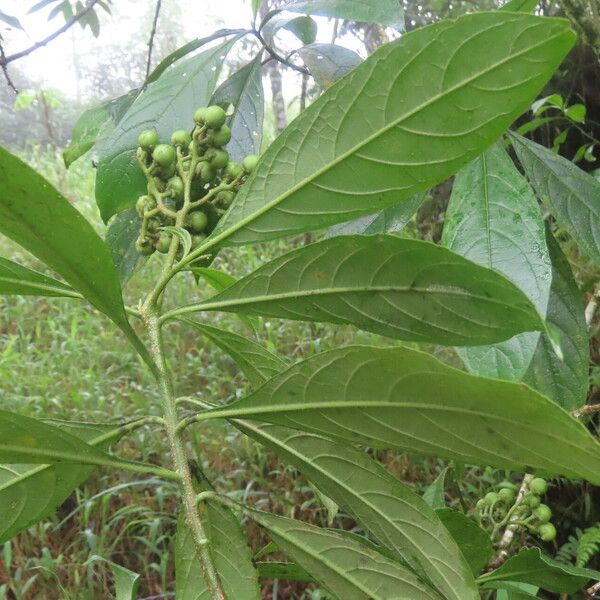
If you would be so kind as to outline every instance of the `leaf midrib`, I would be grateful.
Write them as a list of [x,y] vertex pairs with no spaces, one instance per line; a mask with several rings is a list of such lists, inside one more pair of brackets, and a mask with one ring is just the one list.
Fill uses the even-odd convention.
[[242,219],[220,234],[209,240],[200,249],[204,251],[235,233],[282,202],[302,188],[357,152],[362,148],[386,133],[390,130],[436,102],[445,98],[451,94],[501,66],[548,43],[564,34],[565,30],[539,43],[518,52],[496,63],[473,76],[464,80],[440,94],[434,96],[411,111],[366,138],[309,176],[297,183],[284,193],[266,204],[261,208],[247,217]]
[[[338,478],[333,476],[332,472],[323,468],[315,461],[310,459],[290,446],[281,441],[277,438],[270,435],[261,428],[248,421],[239,421],[243,426],[249,428],[260,436],[265,436],[275,444],[294,455],[300,460],[307,463],[313,468],[320,472],[322,476],[330,479],[349,493],[350,496],[353,496],[376,513],[396,531],[398,528],[392,519],[364,497],[356,493],[356,490]],[[448,589],[443,592],[446,593],[450,590],[454,591],[451,583],[446,578],[446,577],[417,545],[411,544],[414,549],[418,551],[421,556],[441,575],[448,585]],[[440,592],[428,582],[419,578],[423,583],[437,592]],[[400,560],[406,560],[404,556],[399,555]],[[398,552],[395,548],[390,548],[391,551]],[[459,596],[455,596],[459,600]]]
[[83,296],[70,288],[66,286],[47,284],[37,283],[22,279],[0,276],[0,282],[4,282],[40,290],[60,293],[62,296],[82,299]]

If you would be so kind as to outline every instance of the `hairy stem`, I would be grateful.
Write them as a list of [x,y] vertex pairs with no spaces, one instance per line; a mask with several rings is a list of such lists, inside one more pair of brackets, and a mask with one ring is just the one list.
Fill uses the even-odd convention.
[[181,434],[177,429],[178,419],[176,400],[170,374],[163,350],[162,337],[158,319],[158,311],[151,307],[146,307],[143,314],[149,336],[151,347],[151,352],[158,367],[159,373],[158,379],[161,390],[163,402],[163,416],[167,435],[171,450],[174,469],[180,477],[179,486],[182,497],[183,507],[186,523],[190,530],[208,590],[213,600],[225,600],[225,596],[211,555],[207,536],[198,512],[196,496],[192,481],[192,477],[187,460]]

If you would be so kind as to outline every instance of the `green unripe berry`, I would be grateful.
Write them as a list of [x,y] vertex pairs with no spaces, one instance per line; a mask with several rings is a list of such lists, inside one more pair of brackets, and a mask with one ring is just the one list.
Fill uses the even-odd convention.
[[181,178],[177,176],[173,176],[168,180],[167,185],[167,189],[170,190],[174,198],[179,198],[183,197],[185,187],[183,182]]
[[192,235],[192,249],[194,249],[200,246],[206,238],[206,234],[199,233],[199,234]]
[[200,211],[196,211],[189,214],[187,218],[187,224],[194,232],[198,233],[203,232],[206,228],[208,224],[208,217],[204,212]]
[[214,132],[211,138],[212,143],[216,146],[219,147],[225,146],[231,139],[232,135],[231,129],[226,125],[224,125]]
[[175,151],[171,145],[165,144],[159,144],[154,150],[152,156],[156,163],[163,167],[168,167],[174,164],[176,157]]
[[527,497],[527,502],[529,506],[533,509],[534,509],[540,506],[541,502],[540,498],[537,496],[532,494]]
[[544,504],[540,504],[534,511],[533,509],[533,514],[541,523],[545,523],[549,522],[552,517],[552,511],[548,506]]
[[547,483],[544,479],[540,478],[535,478],[530,482],[529,488],[534,494],[541,495],[546,493],[547,489]]
[[146,256],[150,255],[154,252],[155,248],[154,247],[148,238],[138,238],[135,243],[136,250],[142,255]]
[[554,525],[550,523],[546,523],[541,525],[538,531],[539,537],[544,541],[548,542],[553,541],[556,537],[556,533],[557,535],[556,529]]
[[202,162],[196,166],[196,175],[201,182],[206,183],[210,183],[215,179],[216,175],[216,171],[211,164],[206,162]]
[[216,194],[215,203],[226,208],[228,208],[235,197],[235,193],[230,190],[222,190]]
[[201,125],[205,123],[206,121],[206,115],[207,107],[199,107],[194,114],[193,118],[196,123]]
[[156,206],[156,201],[152,197],[145,195],[139,197],[136,203],[136,210],[139,216],[143,217],[146,212],[153,210]]
[[485,495],[484,500],[487,505],[492,505],[498,502],[499,500],[499,495],[494,492],[489,492]]
[[244,174],[244,170],[241,164],[233,161],[230,161],[225,170],[225,175],[232,179],[236,179],[241,178]]
[[259,160],[259,155],[249,155],[244,158],[242,165],[247,173],[252,173],[256,166]]
[[187,149],[192,140],[191,135],[188,131],[184,130],[177,130],[172,134],[171,139],[171,144],[176,147],[182,147]]
[[229,160],[229,155],[226,151],[222,150],[216,150],[212,153],[211,160],[211,165],[217,169],[221,169],[225,168],[228,164]]
[[481,512],[486,505],[486,504],[485,500],[483,498],[478,500],[475,507],[477,511]]
[[140,133],[138,138],[138,142],[139,146],[145,150],[152,150],[160,143],[159,137],[156,131],[152,130],[145,130]]
[[148,220],[147,225],[147,229],[148,231],[153,233],[159,230],[162,225],[162,223],[160,219],[155,217],[153,217]]
[[164,254],[168,252],[170,248],[172,238],[171,234],[164,231],[160,233],[158,238],[156,242],[156,250],[159,252]]
[[225,122],[226,118],[226,114],[224,110],[219,106],[214,105],[206,108],[204,115],[204,121],[207,126],[213,129],[217,129],[223,126]]
[[498,495],[501,501],[506,503],[508,504],[513,502],[515,498],[515,493],[513,489],[509,488],[503,488],[499,490]]

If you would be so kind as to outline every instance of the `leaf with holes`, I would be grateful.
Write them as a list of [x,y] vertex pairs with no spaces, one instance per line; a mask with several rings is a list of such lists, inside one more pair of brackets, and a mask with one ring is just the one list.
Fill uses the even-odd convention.
[[271,145],[206,244],[247,244],[323,228],[395,205],[447,178],[481,153],[529,106],[576,40],[566,21],[521,14],[496,12],[474,14],[420,28],[383,47],[329,89],[305,111]]

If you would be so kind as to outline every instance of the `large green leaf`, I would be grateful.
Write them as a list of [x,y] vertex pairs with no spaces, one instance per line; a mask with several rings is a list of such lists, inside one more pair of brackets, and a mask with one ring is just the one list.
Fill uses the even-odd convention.
[[321,228],[370,213],[401,202],[447,178],[491,145],[519,114],[526,110],[576,40],[566,21],[518,14],[496,12],[467,15],[453,21],[443,21],[414,31],[383,47],[324,93],[269,147],[253,174],[211,236],[209,243],[245,244]]
[[265,529],[278,547],[303,568],[336,597],[345,600],[389,600],[393,598],[404,598],[412,600],[442,600],[440,596],[418,580],[414,574],[401,564],[390,559],[366,545],[327,529],[322,529],[306,523],[250,509],[244,509],[245,514]]
[[186,323],[194,327],[207,337],[233,359],[248,379],[252,386],[259,386],[265,381],[283,370],[288,366],[286,361],[271,353],[256,342],[246,337],[202,323],[188,319],[183,319]]
[[234,112],[228,122],[232,132],[232,139],[226,147],[231,159],[240,163],[248,154],[258,154],[261,148],[264,116],[264,92],[262,82],[262,55],[259,54],[255,59],[236,72],[221,85],[215,92],[211,100],[211,104],[234,105]]
[[315,41],[318,29],[317,23],[311,18],[307,16],[292,16],[283,14],[278,10],[274,10],[264,20],[260,28],[260,32],[269,45],[273,46],[273,38],[279,30],[284,29],[292,33],[304,44],[311,44]]
[[492,543],[488,532],[479,527],[476,523],[464,514],[448,508],[444,508],[436,510],[437,515],[455,541],[468,563],[474,575],[477,575],[486,566],[494,551]]
[[70,203],[42,177],[27,165],[4,149],[0,147],[0,233],[12,239],[58,273],[93,305],[112,319],[122,330],[140,354],[153,369],[153,362],[146,349],[129,324],[124,308],[119,280],[108,249],[92,227]]
[[[20,464],[0,465],[0,514],[4,515],[0,523],[0,543],[12,538],[20,532],[52,514],[59,505],[71,494],[73,490],[87,479],[93,467],[68,463],[63,464],[45,465]],[[113,425],[69,423],[54,423],[57,427],[93,446],[105,448],[120,437],[121,430]]]
[[282,7],[285,10],[336,18],[365,22],[373,22],[394,27],[400,30],[404,28],[404,13],[401,3],[396,0],[293,0]]
[[585,479],[595,484],[600,483],[600,445],[582,424],[553,402],[523,384],[474,376],[445,365],[430,355],[403,347],[383,348],[364,346],[351,346],[322,353],[294,365],[248,396],[222,408],[213,409],[197,416],[201,420],[216,418],[240,418],[263,421],[323,435],[348,443],[434,455],[462,462]]
[[355,220],[333,226],[328,232],[327,237],[338,235],[358,234],[369,235],[383,233],[396,233],[403,230],[423,203],[427,197],[427,193],[418,193],[408,200],[397,205],[389,207],[377,213],[365,216]]
[[547,202],[554,217],[569,233],[591,259],[600,265],[600,204],[597,200],[600,196],[600,182],[563,157],[519,135],[511,133],[510,137],[518,157],[532,185],[540,197]]
[[562,358],[558,358],[551,341],[546,333],[542,333],[528,370],[523,379],[526,383],[551,399],[567,410],[572,410],[585,404],[588,390],[588,375],[590,356],[587,325],[585,319],[583,297],[577,286],[568,261],[550,232],[547,232],[547,243],[552,261],[552,283],[546,319],[548,325],[559,335]]
[[[258,577],[251,560],[250,550],[237,518],[230,509],[216,502],[210,501],[202,504],[201,516],[209,541],[212,557],[227,599],[232,600],[260,600],[260,595],[258,584]],[[212,598],[205,582],[190,531],[182,515],[178,521],[175,556],[177,600],[208,600]]]
[[120,120],[131,105],[139,93],[139,89],[135,89],[123,95],[105,102],[84,112],[80,117],[74,127],[70,142],[63,152],[63,157],[67,168],[76,160],[85,154],[96,144],[108,136],[116,124]]
[[558,593],[573,593],[585,586],[591,580],[600,580],[600,572],[561,563],[542,553],[539,548],[525,548],[508,560],[500,568],[479,577],[478,582],[483,585],[488,583],[507,580],[528,583],[539,587],[545,590]]
[[0,295],[25,295],[48,296],[81,298],[81,296],[69,286],[57,280],[22,266],[7,259],[0,257]]
[[299,49],[297,52],[312,75],[321,88],[327,89],[334,83],[346,75],[360,64],[363,60],[357,53],[345,47],[333,44],[315,43]]
[[334,237],[293,251],[263,266],[214,297],[195,305],[185,306],[172,312],[172,316],[197,311],[217,310],[300,320],[352,324],[362,329],[400,339],[461,345],[485,344],[506,339],[521,331],[541,329],[544,325],[533,306],[520,290],[497,273],[474,264],[442,247],[426,242],[402,239],[392,235],[362,236]]
[[236,422],[243,432],[260,442],[298,469],[326,495],[332,499],[400,560],[414,570],[423,581],[430,583],[444,598],[460,600],[479,599],[473,576],[457,545],[433,510],[416,494],[364,453],[314,434],[304,433],[281,427]]
[[96,181],[96,199],[103,219],[107,221],[114,214],[132,205],[140,194],[145,193],[146,181],[135,158],[138,135],[143,129],[155,128],[161,139],[167,141],[174,130],[191,127],[193,113],[196,107],[207,104],[214,90],[226,55],[235,41],[236,37],[189,59],[184,60],[169,69],[158,79],[149,85],[130,107],[112,133],[97,149],[101,156]]
[[[551,264],[546,245],[544,224],[537,200],[527,181],[518,171],[502,146],[498,143],[458,173],[446,213],[442,242],[450,249],[476,263],[503,274],[526,294],[541,315],[545,317],[551,285]],[[527,332],[493,346],[458,349],[458,353],[470,373],[519,381],[528,369],[540,336],[540,332]]]

